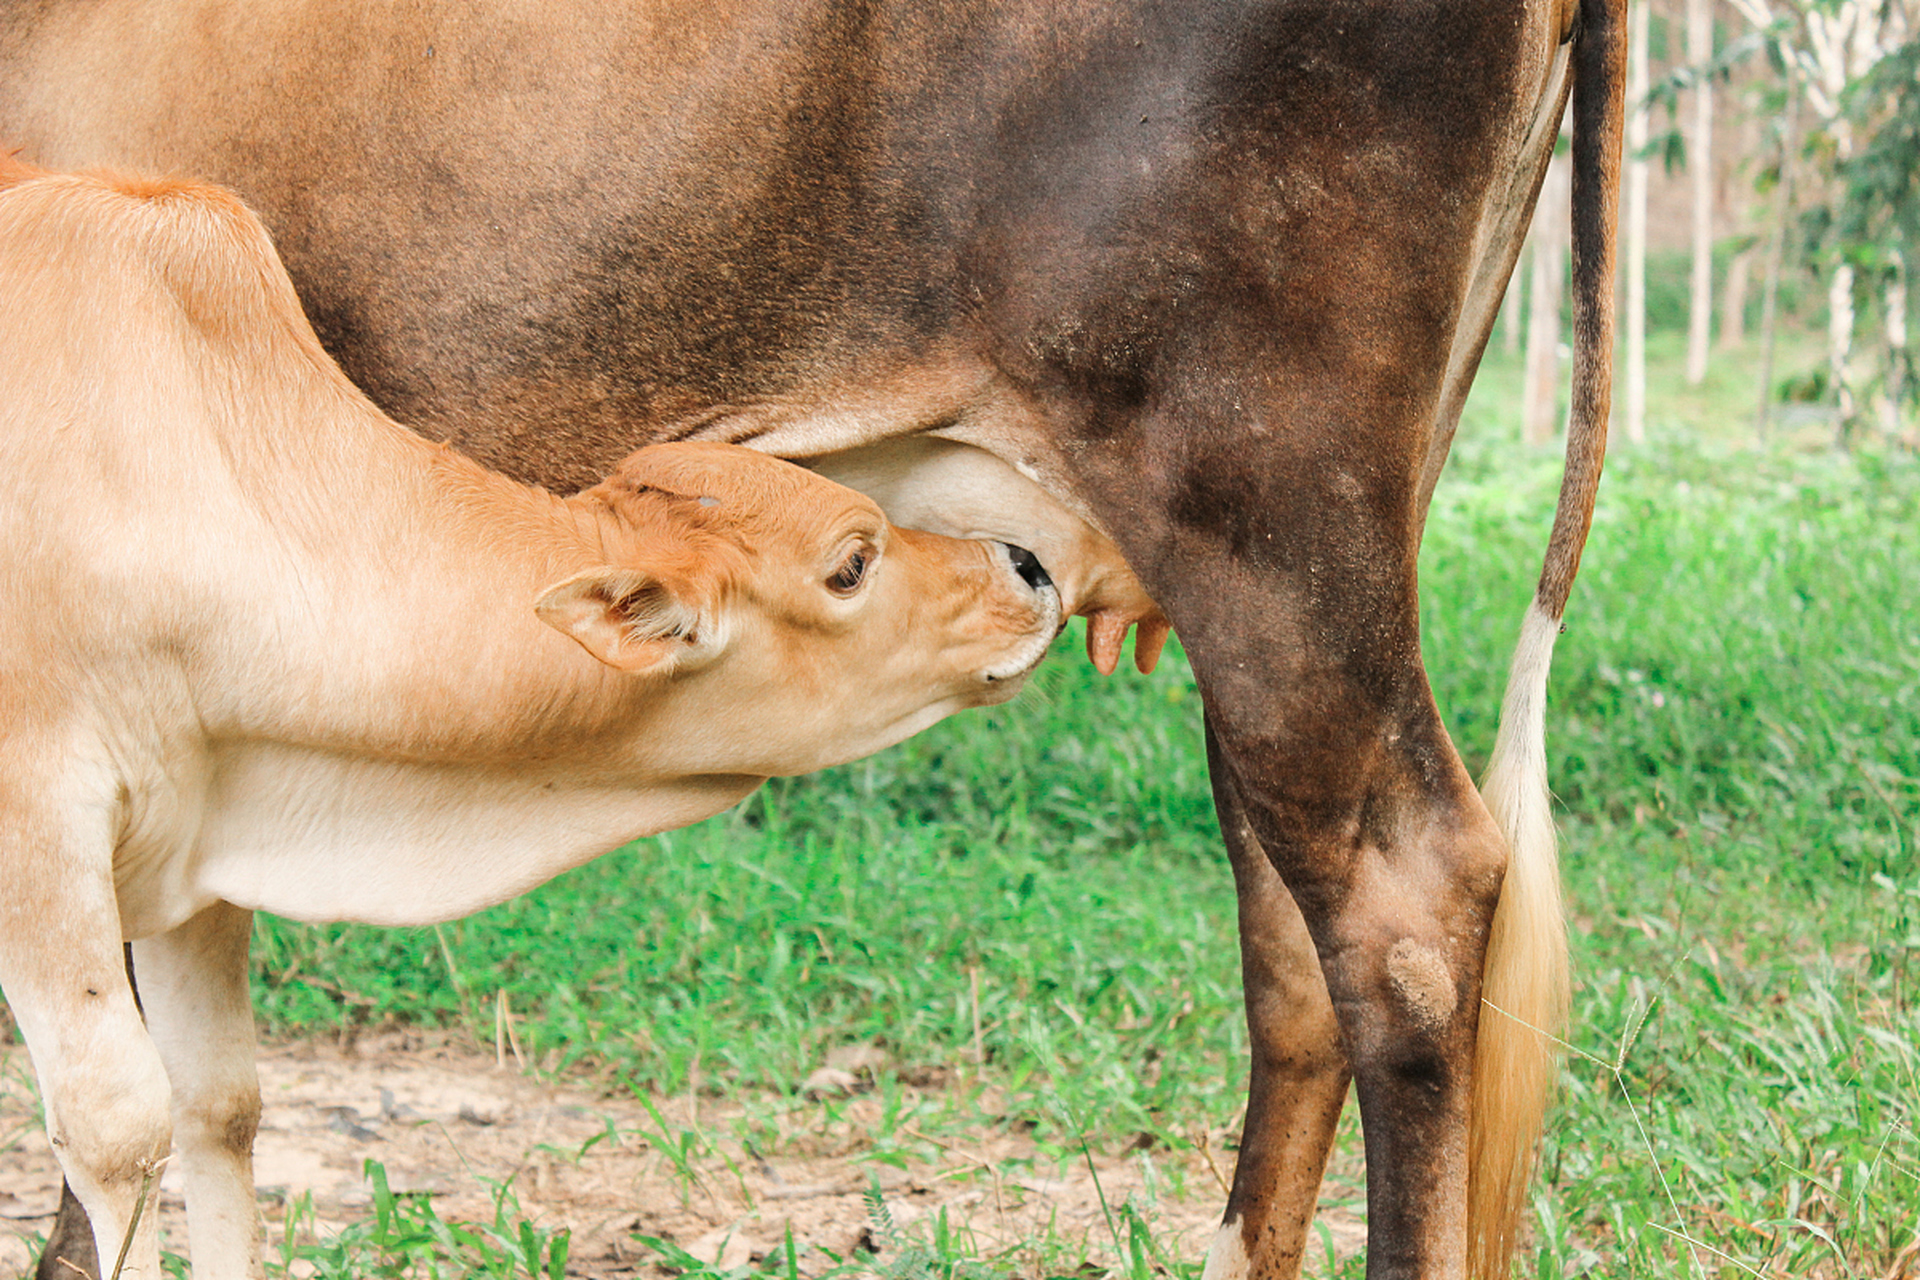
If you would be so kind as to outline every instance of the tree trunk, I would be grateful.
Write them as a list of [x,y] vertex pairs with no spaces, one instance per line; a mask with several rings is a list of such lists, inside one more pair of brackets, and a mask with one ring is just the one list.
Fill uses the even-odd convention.
[[1889,249],[1891,272],[1884,294],[1886,357],[1885,400],[1883,406],[1883,431],[1890,441],[1907,442],[1902,426],[1906,396],[1908,282],[1906,258],[1899,246]]
[[1853,302],[1854,268],[1849,264],[1836,262],[1830,279],[1828,300],[1829,310],[1828,356],[1837,417],[1835,443],[1842,448],[1848,446],[1857,409],[1849,372],[1855,315]]
[[1756,435],[1763,444],[1769,438],[1773,395],[1772,378],[1777,335],[1777,302],[1787,228],[1793,216],[1793,190],[1798,142],[1797,121],[1801,94],[1797,78],[1790,71],[1785,82],[1786,100],[1779,141],[1780,155],[1775,218],[1768,246],[1763,285],[1760,327],[1759,400],[1756,418]]
[[1687,56],[1695,71],[1693,124],[1687,147],[1687,161],[1692,179],[1692,267],[1689,336],[1686,377],[1689,384],[1700,384],[1707,373],[1712,313],[1712,93],[1706,68],[1713,56],[1712,0],[1687,0]]
[[1551,161],[1532,222],[1528,334],[1522,406],[1522,438],[1528,445],[1543,445],[1552,439],[1558,426],[1560,316],[1563,246],[1569,236],[1570,172],[1566,157],[1557,154]]
[[1740,251],[1730,259],[1724,286],[1719,345],[1723,351],[1733,351],[1743,346],[1745,340],[1744,313],[1750,281],[1754,249],[1750,247]]
[[1649,135],[1647,100],[1649,85],[1649,18],[1652,0],[1641,0],[1631,9],[1628,98],[1625,257],[1626,402],[1625,429],[1629,442],[1644,442],[1646,427],[1646,262],[1649,164],[1644,155]]
[[1501,316],[1502,343],[1504,352],[1510,356],[1517,355],[1521,349],[1521,336],[1524,325],[1522,283],[1527,267],[1524,261],[1517,261],[1508,282],[1502,305]]

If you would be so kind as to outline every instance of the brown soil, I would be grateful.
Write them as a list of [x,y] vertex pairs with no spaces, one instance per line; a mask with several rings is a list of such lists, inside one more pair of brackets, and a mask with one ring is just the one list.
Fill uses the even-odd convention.
[[[1100,1196],[1115,1212],[1131,1199],[1171,1257],[1198,1260],[1212,1237],[1232,1170],[1221,1133],[1206,1135],[1207,1150],[1130,1149],[1090,1153],[1086,1155],[1043,1150],[1027,1136],[990,1125],[890,1123],[880,1096],[858,1091],[873,1065],[857,1050],[811,1077],[816,1097],[728,1100],[680,1097],[654,1103],[672,1138],[689,1131],[705,1139],[685,1171],[646,1135],[660,1128],[641,1102],[595,1089],[591,1081],[544,1083],[473,1048],[391,1034],[346,1049],[301,1042],[267,1048],[259,1056],[264,1112],[255,1158],[264,1227],[273,1243],[283,1235],[284,1204],[310,1195],[314,1229],[325,1234],[367,1214],[372,1195],[362,1169],[369,1158],[382,1162],[393,1190],[428,1193],[442,1219],[492,1223],[497,1185],[510,1178],[520,1213],[540,1227],[572,1230],[569,1276],[616,1277],[665,1274],[635,1235],[656,1236],[728,1268],[780,1249],[790,1229],[807,1272],[825,1269],[823,1250],[843,1259],[927,1239],[941,1210],[968,1253],[1011,1256],[1024,1274],[1110,1267],[1117,1253]],[[61,1179],[40,1126],[30,1069],[20,1047],[0,1045],[0,1277],[30,1271],[32,1237],[49,1229]],[[178,1178],[163,1178],[160,1206],[167,1248],[186,1252]],[[951,1088],[903,1089],[906,1115],[927,1115],[960,1095]],[[1365,1237],[1350,1217],[1322,1213],[1342,1254]],[[877,1180],[897,1233],[875,1228],[865,1194]]]

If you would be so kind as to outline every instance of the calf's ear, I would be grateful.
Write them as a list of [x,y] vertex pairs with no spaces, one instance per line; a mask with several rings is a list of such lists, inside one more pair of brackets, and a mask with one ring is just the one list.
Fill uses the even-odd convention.
[[602,566],[584,571],[546,589],[534,605],[538,616],[612,668],[635,674],[666,674],[689,671],[709,662],[724,650],[725,641],[713,619],[707,618],[673,586],[641,570]]

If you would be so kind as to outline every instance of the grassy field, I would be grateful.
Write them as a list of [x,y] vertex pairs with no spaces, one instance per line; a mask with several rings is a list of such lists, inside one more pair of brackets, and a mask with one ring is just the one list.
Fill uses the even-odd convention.
[[[1548,742],[1562,818],[1577,984],[1564,1096],[1551,1122],[1538,1207],[1538,1276],[1912,1276],[1920,1199],[1920,714],[1920,469],[1911,457],[1743,447],[1750,411],[1742,377],[1695,401],[1657,371],[1650,442],[1616,449],[1554,677]],[[1245,1072],[1231,884],[1208,801],[1195,690],[1176,650],[1154,676],[1101,679],[1064,650],[1016,705],[960,717],[883,756],[806,780],[775,783],[733,813],[603,859],[514,903],[436,931],[305,928],[263,919],[255,946],[257,1002],[266,1036],[312,1035],[394,1020],[463,1027],[491,1045],[502,991],[524,1051],[545,1071],[588,1070],[639,1094],[787,1095],[836,1045],[878,1044],[899,1078],[964,1063],[969,1084],[913,1118],[916,1133],[1016,1125],[1063,1149],[1149,1140],[1177,1149],[1237,1119]],[[1494,354],[1432,514],[1422,566],[1427,656],[1442,710],[1471,765],[1484,762],[1510,647],[1545,542],[1560,460],[1521,449],[1509,412],[1517,370]],[[1001,1275],[1015,1266],[952,1249],[920,1256],[928,1274]],[[489,1275],[522,1266],[479,1240]],[[333,1246],[322,1273],[367,1267]]]
[[[1920,1180],[1920,861],[1920,471],[1912,457],[1748,450],[1657,407],[1647,447],[1615,449],[1568,633],[1556,658],[1549,742],[1562,817],[1576,965],[1574,1045],[1539,1196],[1539,1274],[1894,1277],[1919,1274]],[[1553,467],[1514,459],[1496,420],[1470,441],[1439,501],[1425,560],[1430,658],[1443,705],[1470,759],[1486,749],[1491,667],[1460,658],[1489,642],[1487,618],[1513,596],[1510,584],[1474,581],[1495,546],[1503,569],[1536,537]],[[1653,405],[1686,405],[1682,388],[1655,385]],[[1723,416],[1729,433],[1747,431],[1746,412]],[[1504,371],[1496,367],[1482,391],[1498,393]]]

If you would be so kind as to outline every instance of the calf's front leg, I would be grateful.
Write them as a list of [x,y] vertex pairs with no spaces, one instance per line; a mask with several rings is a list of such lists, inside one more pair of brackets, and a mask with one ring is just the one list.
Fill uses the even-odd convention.
[[[168,1082],[159,1055],[148,1036],[127,980],[111,864],[111,839],[108,830],[77,830],[69,813],[48,811],[13,787],[0,782],[0,879],[8,888],[0,897],[0,981],[33,1061],[45,1110],[48,1136],[72,1192],[93,1226],[95,1250],[109,1272],[124,1250],[123,1277],[156,1280],[161,1276],[154,1200],[159,1171],[169,1151]],[[64,795],[72,789],[53,781],[33,789],[33,796]],[[53,1274],[74,1274],[55,1257]]]
[[246,967],[253,913],[219,902],[168,933],[135,942],[134,955],[149,1030],[172,1083],[172,1115],[177,1153],[185,1183],[189,1239],[195,1280],[248,1280],[261,1275],[260,1228],[253,1189],[252,1148],[261,1112],[255,1061],[255,1038]]

